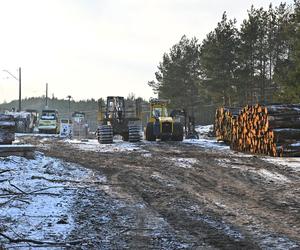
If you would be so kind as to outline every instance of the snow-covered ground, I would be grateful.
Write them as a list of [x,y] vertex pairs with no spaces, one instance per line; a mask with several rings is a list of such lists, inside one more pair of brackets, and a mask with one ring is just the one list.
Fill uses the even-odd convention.
[[[73,217],[69,210],[73,203],[77,184],[83,186],[84,183],[99,182],[107,182],[104,177],[95,177],[92,172],[74,164],[66,163],[57,159],[46,157],[40,153],[36,153],[35,159],[29,160],[25,158],[13,156],[5,158],[0,158],[0,232],[14,239],[24,238],[44,241],[57,242],[65,240],[74,227]],[[0,236],[0,247],[5,242],[4,238]],[[25,246],[29,246],[24,243],[19,243],[18,247]]]
[[0,145],[0,149],[3,148],[7,149],[8,148],[27,148],[31,149],[33,146],[29,144],[14,144],[10,145]]
[[173,162],[174,166],[182,168],[192,168],[192,166],[198,162],[198,160],[194,158],[168,158],[169,160]]
[[203,125],[199,125],[195,127],[196,132],[199,134],[200,138],[207,137],[209,133],[213,130],[213,125],[207,125],[201,126]]
[[292,157],[275,158],[269,157],[262,157],[262,159],[273,164],[281,166],[290,168],[294,170],[295,171],[300,171],[300,158]]
[[49,138],[54,137],[54,138],[57,137],[55,138],[59,137],[59,134],[49,134],[33,133],[17,133],[15,134],[16,138],[21,137],[27,136],[34,137],[51,137]]
[[140,146],[139,143],[131,143],[120,140],[114,140],[114,143],[110,144],[100,144],[97,140],[93,140],[91,139],[87,141],[85,141],[75,140],[77,139],[71,140],[68,139],[63,142],[73,145],[72,146],[81,150],[91,151],[100,152],[118,152],[135,151],[140,150],[138,151],[143,151]]
[[199,139],[185,139],[183,142],[187,144],[190,144],[204,148],[210,149],[223,150],[230,150],[229,146],[225,145],[223,142],[219,142],[213,137],[209,137],[209,135],[213,129],[213,125],[207,125],[203,126],[201,125],[197,125],[195,129],[197,132],[199,136]]
[[191,144],[197,146],[209,149],[224,150],[230,150],[230,147],[226,145],[222,142],[219,142],[214,139],[216,138],[209,139],[205,139],[199,138],[201,139],[185,139],[183,142],[187,144]]

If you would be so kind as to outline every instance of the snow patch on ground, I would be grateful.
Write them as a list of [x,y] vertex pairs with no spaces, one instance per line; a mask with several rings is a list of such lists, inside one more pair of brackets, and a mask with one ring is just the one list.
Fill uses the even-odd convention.
[[237,169],[244,171],[255,171],[255,168],[251,167],[248,166],[241,163],[242,164],[236,164],[232,161],[234,160],[223,158],[225,159],[216,159],[217,164],[222,167],[226,168]]
[[57,134],[50,134],[34,133],[15,133],[15,137],[17,138],[18,137],[28,137],[26,136],[35,137],[53,137],[57,138],[61,135]]
[[196,132],[199,134],[200,138],[208,137],[207,136],[211,133],[209,132],[213,131],[213,125],[209,125],[203,126],[204,125],[199,125],[195,127]]
[[226,145],[222,142],[219,142],[213,139],[186,139],[182,142],[184,143],[193,145],[198,146],[204,148],[210,149],[223,150],[230,150],[230,147]]
[[291,157],[277,158],[266,157],[262,157],[262,160],[266,161],[275,165],[287,167],[293,169],[295,171],[299,172],[300,170],[300,158]]
[[175,187],[176,185],[177,184],[173,181],[163,176],[159,173],[157,172],[153,172],[151,176],[149,177],[153,180],[157,181],[157,182],[165,185],[169,187]]
[[152,154],[150,153],[143,153],[142,156],[146,158],[151,158],[152,156]]
[[128,152],[135,151],[143,151],[140,146],[139,143],[133,143],[125,142],[121,140],[114,140],[114,144],[101,144],[96,140],[88,140],[87,142],[83,142],[79,140],[70,140],[68,139],[63,142],[71,144],[72,146],[81,150],[99,152],[123,152],[130,151]]
[[209,137],[209,135],[213,129],[213,125],[208,125],[204,126],[200,125],[198,127],[197,125],[195,129],[199,136],[201,138],[197,139],[186,139],[182,142],[184,143],[193,145],[198,146],[203,148],[221,150],[230,150],[230,147],[224,144],[226,143],[222,142],[218,142],[214,137]]
[[271,172],[265,169],[258,169],[260,170],[252,171],[256,173],[267,180],[268,181],[276,182],[280,182],[287,183],[291,181],[286,177],[278,173]]
[[171,158],[168,160],[171,160],[174,164],[176,167],[185,168],[192,168],[194,164],[195,164],[199,161],[197,159],[193,158]]
[[[70,211],[76,192],[76,185],[82,185],[86,182],[90,183],[97,182],[106,182],[105,178],[101,176],[96,178],[92,171],[87,170],[77,165],[68,163],[36,153],[35,158],[31,160],[21,157],[12,156],[5,158],[0,158],[0,222],[0,228],[2,232],[12,238],[24,238],[44,241],[59,242],[65,240],[74,227],[74,220]],[[4,238],[0,237],[0,243],[6,244]],[[28,245],[21,243],[21,245],[28,246]]]
[[14,144],[10,145],[0,145],[0,149],[3,148],[5,149],[9,148],[13,149],[14,148],[33,148],[33,145],[27,144],[21,144],[23,145],[19,144]]
[[216,161],[218,165],[225,168],[238,169],[245,172],[252,174],[250,175],[258,176],[263,180],[268,182],[285,183],[289,183],[290,181],[287,177],[283,175],[276,172],[272,172],[266,169],[258,169],[246,165],[241,162],[235,162],[234,159],[228,159],[224,158],[226,159],[217,159]]

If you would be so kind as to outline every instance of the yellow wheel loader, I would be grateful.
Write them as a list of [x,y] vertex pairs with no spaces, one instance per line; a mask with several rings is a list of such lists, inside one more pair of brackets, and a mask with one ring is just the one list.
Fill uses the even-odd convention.
[[150,141],[154,141],[157,139],[165,140],[182,141],[184,133],[183,126],[180,122],[176,122],[173,117],[169,116],[167,109],[167,106],[169,102],[168,100],[156,99],[150,99],[150,116],[147,125],[145,133],[146,140]]

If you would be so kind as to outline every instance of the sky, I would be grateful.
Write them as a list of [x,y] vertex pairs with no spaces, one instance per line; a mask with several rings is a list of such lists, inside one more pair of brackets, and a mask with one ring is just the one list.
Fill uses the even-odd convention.
[[[155,73],[164,53],[168,51],[184,35],[190,38],[195,36],[201,41],[213,30],[221,19],[223,12],[226,11],[229,18],[236,18],[239,24],[247,17],[247,11],[251,6],[267,8],[271,2],[275,6],[279,5],[281,1],[251,0],[105,0],[0,0],[0,103],[18,98],[18,81],[9,75],[6,70],[18,78],[18,68],[22,67],[22,97],[41,96],[45,94],[45,84],[49,84],[49,96],[54,96],[61,99],[71,95],[76,100],[104,98],[109,95],[116,95],[127,96],[131,93],[146,99],[155,96],[146,82],[155,79]],[[286,3],[292,4],[294,0],[287,0]]]

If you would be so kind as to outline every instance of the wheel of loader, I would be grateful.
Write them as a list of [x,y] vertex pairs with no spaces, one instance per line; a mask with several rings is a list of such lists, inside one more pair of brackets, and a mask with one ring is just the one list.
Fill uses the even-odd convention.
[[146,129],[146,140],[149,141],[155,141],[156,139],[156,138],[153,133],[153,123],[148,123]]
[[112,126],[108,125],[100,125],[98,129],[98,139],[99,143],[104,144],[111,144],[113,141],[113,131]]
[[129,142],[139,142],[141,139],[141,126],[139,125],[128,125],[129,137]]
[[183,133],[184,135],[183,129],[183,125],[181,123],[177,123],[175,122],[173,126],[173,131],[172,140],[175,141],[183,141]]

